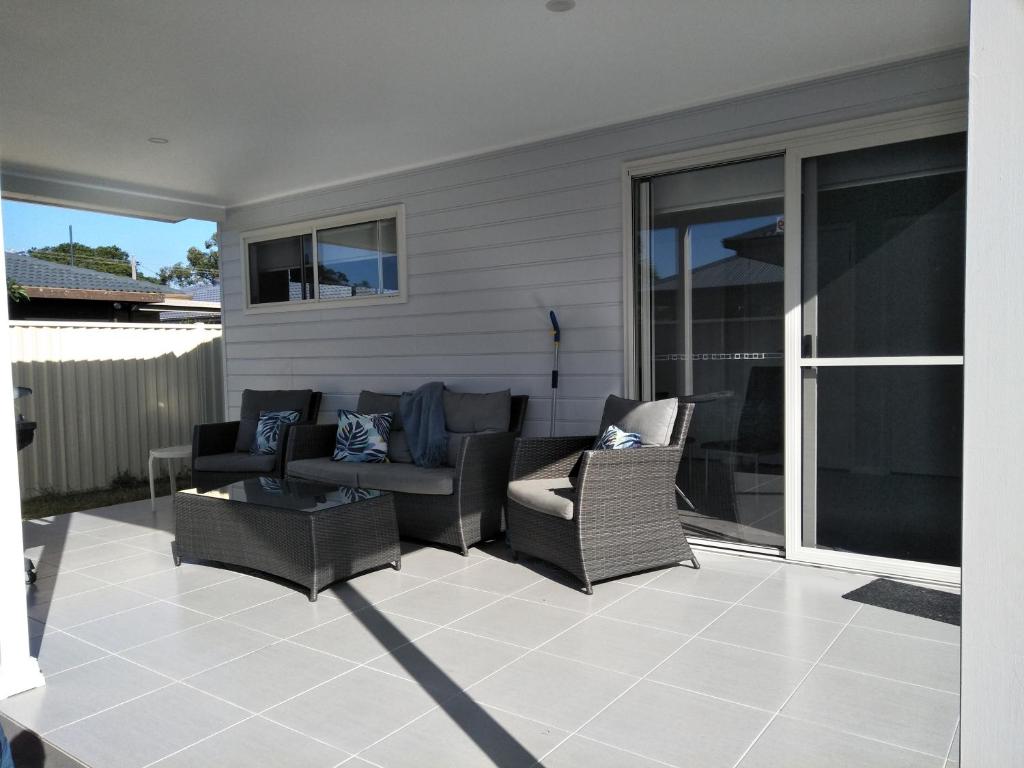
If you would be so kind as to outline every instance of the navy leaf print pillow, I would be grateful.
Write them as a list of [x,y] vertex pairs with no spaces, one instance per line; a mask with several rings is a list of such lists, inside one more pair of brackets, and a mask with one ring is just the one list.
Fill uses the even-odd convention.
[[333,460],[340,461],[371,463],[383,463],[388,461],[387,455],[392,417],[391,413],[375,414],[363,414],[346,410],[338,410],[338,425]]
[[641,436],[637,433],[626,432],[614,425],[610,425],[600,437],[595,447],[599,450],[641,448]]
[[259,418],[250,453],[254,455],[275,455],[278,451],[280,435],[283,425],[297,423],[301,415],[299,411],[263,411],[259,412]]

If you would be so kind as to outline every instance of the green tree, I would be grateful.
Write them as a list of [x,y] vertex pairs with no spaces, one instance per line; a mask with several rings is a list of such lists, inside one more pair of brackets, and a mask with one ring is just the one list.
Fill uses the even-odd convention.
[[7,278],[7,289],[9,301],[16,303],[23,301],[28,301],[29,297],[25,288],[11,278]]
[[219,252],[216,233],[204,242],[205,251],[194,246],[189,248],[186,257],[186,263],[178,262],[168,267],[162,267],[159,272],[159,280],[162,284],[183,287],[206,284],[215,284],[219,279]]
[[131,262],[131,255],[118,246],[114,245],[92,247],[75,242],[72,255],[72,244],[64,243],[47,247],[29,248],[28,254],[39,259],[64,264],[80,267],[130,277],[132,273]]

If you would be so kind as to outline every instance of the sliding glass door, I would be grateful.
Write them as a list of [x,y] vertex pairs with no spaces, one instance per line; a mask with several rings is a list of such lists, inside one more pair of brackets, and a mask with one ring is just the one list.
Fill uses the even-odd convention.
[[677,479],[680,519],[689,536],[706,543],[779,552],[801,561],[948,581],[958,579],[961,506],[966,139],[962,112],[949,108],[872,120],[632,165],[628,167],[632,228],[627,279],[631,324],[626,338],[630,394],[646,399],[678,397],[697,405]]
[[783,241],[783,157],[774,156],[665,174],[637,181],[634,192],[637,245],[636,282],[642,395],[647,399],[679,397],[698,403],[678,478],[680,514],[688,533],[702,539],[779,549],[784,544],[783,449]]
[[964,281],[965,134],[960,133],[802,158],[802,353],[800,363],[802,407],[802,546],[809,549],[959,567],[961,499]]

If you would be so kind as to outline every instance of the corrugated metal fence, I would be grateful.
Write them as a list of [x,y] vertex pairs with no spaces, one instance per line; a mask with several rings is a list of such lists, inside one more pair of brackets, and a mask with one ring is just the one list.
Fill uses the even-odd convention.
[[[21,491],[25,498],[47,491],[63,492],[107,486],[120,471],[146,477],[149,448],[189,443],[193,424],[224,419],[222,338],[220,325],[181,326],[103,323],[14,322],[10,324],[14,384],[31,387],[34,395],[16,401],[16,411],[39,424],[33,444],[19,452]],[[158,462],[162,474],[166,463]]]

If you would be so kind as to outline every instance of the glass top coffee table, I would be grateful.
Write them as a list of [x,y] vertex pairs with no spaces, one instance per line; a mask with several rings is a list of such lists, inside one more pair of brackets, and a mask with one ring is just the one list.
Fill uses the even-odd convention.
[[400,548],[392,494],[384,491],[258,476],[211,489],[188,489],[174,494],[175,540],[171,546],[176,566],[185,558],[241,566],[280,577],[304,586],[313,602],[320,591],[333,582],[385,565],[401,569]]

